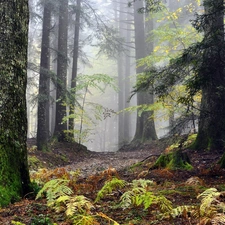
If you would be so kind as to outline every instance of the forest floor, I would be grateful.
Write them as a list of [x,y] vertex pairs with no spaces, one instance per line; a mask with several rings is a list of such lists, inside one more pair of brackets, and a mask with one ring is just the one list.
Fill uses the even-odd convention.
[[[195,207],[201,204],[197,196],[208,188],[216,188],[219,192],[224,193],[225,189],[225,170],[219,168],[217,164],[223,152],[203,152],[199,154],[195,151],[187,149],[184,150],[188,155],[194,169],[190,171],[182,170],[170,171],[166,169],[162,169],[148,170],[162,152],[164,152],[168,144],[166,141],[158,141],[138,146],[125,146],[120,151],[114,152],[91,152],[84,147],[76,144],[66,143],[60,143],[52,145],[50,152],[41,152],[36,150],[34,138],[28,141],[29,165],[32,179],[45,182],[53,178],[67,178],[71,175],[71,171],[76,171],[76,181],[71,185],[76,194],[80,194],[84,195],[94,203],[97,193],[102,187],[107,179],[111,179],[112,175],[131,183],[133,180],[146,179],[154,181],[154,186],[150,189],[152,193],[156,193],[156,196],[163,195],[172,203],[173,209],[180,205]],[[115,207],[121,196],[126,191],[122,188],[117,188],[119,189],[104,197],[102,201],[94,204],[95,210],[91,213],[95,218],[100,217],[92,222],[74,223],[73,224],[93,225],[116,224],[124,225],[177,224],[189,225],[192,224],[225,224],[225,220],[223,217],[224,223],[215,223],[216,214],[211,217],[207,215],[200,217],[192,215],[192,212],[188,212],[188,208],[182,211],[179,216],[172,217],[161,213],[156,203],[145,210],[141,205],[121,210],[121,208]],[[0,209],[0,224],[5,225],[15,224],[20,225],[53,225],[54,223],[58,225],[67,225],[72,224],[71,219],[66,218],[64,212],[57,213],[46,205],[46,199],[35,200],[27,195],[25,198],[4,208]],[[219,203],[224,204],[222,199]]]

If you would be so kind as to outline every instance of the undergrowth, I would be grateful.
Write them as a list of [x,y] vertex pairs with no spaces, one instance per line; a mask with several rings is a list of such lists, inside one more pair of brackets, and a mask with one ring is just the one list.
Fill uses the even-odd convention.
[[[34,182],[41,186],[41,190],[37,194],[36,199],[44,198],[47,202],[46,205],[58,215],[63,215],[65,224],[86,225],[103,225],[107,224],[111,225],[140,224],[158,224],[162,221],[167,221],[172,225],[176,219],[181,218],[188,224],[206,225],[225,224],[225,202],[225,191],[219,191],[215,188],[209,188],[197,196],[197,192],[200,190],[197,185],[203,185],[190,183],[189,185],[195,185],[191,189],[185,186],[176,186],[176,184],[166,182],[158,186],[153,180],[141,179],[136,179],[130,182],[120,179],[118,173],[112,168],[91,176],[86,179],[79,178],[79,171],[69,172],[63,168],[59,168],[51,171],[45,170],[40,170],[32,176]],[[173,196],[185,196],[195,198],[198,204],[194,203],[189,205],[180,203],[174,204]],[[22,223],[15,221],[11,221],[11,224],[22,225]],[[186,193],[190,189],[192,193]],[[151,218],[149,223],[147,218]]]

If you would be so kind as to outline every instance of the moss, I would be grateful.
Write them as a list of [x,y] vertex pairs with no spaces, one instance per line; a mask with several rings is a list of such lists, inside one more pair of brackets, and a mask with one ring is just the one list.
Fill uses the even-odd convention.
[[6,206],[11,203],[13,203],[19,200],[20,198],[18,194],[15,190],[14,187],[4,187],[0,186],[0,206],[2,207]]
[[180,169],[189,170],[193,169],[193,168],[190,163],[190,161],[187,155],[188,154],[183,153],[179,150],[178,150],[168,154],[163,154],[158,158],[156,162],[151,169],[158,168],[167,168],[171,170]]
[[35,170],[41,167],[42,167],[42,162],[35,156],[28,156],[28,165],[31,170]]

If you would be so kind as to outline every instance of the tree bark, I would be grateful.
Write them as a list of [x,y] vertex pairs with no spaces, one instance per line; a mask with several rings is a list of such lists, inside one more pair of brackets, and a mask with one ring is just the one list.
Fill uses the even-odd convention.
[[68,0],[60,0],[59,15],[59,22],[58,41],[58,45],[57,66],[57,81],[56,90],[57,88],[56,95],[56,118],[54,136],[56,136],[58,140],[63,142],[66,139],[64,131],[68,128],[66,123],[62,123],[63,118],[66,116],[66,106],[63,104],[66,99],[66,89],[67,67],[67,50],[68,28]]
[[26,101],[27,68],[28,27],[29,17],[28,0],[2,0],[0,3],[0,65],[0,156],[0,205],[2,206],[18,199],[30,191],[29,187],[30,183],[29,173],[27,159],[27,153],[26,142],[27,134]]
[[51,5],[45,1],[44,3],[43,22],[42,36],[41,55],[40,66],[39,89],[38,106],[37,133],[37,149],[40,150],[46,149],[49,138],[49,105],[50,85],[50,79],[49,75],[50,65],[50,54],[49,50],[50,42],[50,37],[51,15],[51,11],[50,9]]

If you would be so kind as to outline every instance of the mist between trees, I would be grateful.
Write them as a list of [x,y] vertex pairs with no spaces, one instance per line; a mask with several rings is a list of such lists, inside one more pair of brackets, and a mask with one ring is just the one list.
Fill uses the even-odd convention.
[[[192,0],[181,1],[177,0],[173,1],[169,0],[160,2],[156,1],[152,2],[140,0],[132,2],[125,0],[115,1],[61,0],[29,0],[30,14],[29,35],[27,100],[28,108],[28,138],[37,138],[38,150],[47,149],[47,143],[54,138],[60,141],[74,141],[87,146],[89,150],[100,151],[115,151],[125,144],[131,143],[137,144],[157,139],[169,134],[184,133],[198,130],[198,120],[200,112],[201,91],[194,93],[191,101],[186,101],[188,76],[193,77],[191,66],[183,72],[188,75],[177,81],[174,76],[164,76],[163,72],[155,80],[147,77],[151,71],[159,71],[167,66],[193,44],[202,41],[204,34],[199,32],[192,24],[196,17],[195,13],[204,14],[204,9],[200,1]],[[147,86],[145,81],[149,81]]]

